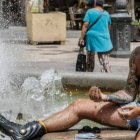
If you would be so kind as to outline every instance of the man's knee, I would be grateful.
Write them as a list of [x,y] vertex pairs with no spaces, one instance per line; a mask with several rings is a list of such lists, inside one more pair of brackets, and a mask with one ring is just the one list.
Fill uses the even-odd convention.
[[80,107],[83,103],[83,99],[78,99],[71,104],[71,105],[73,112],[77,114],[77,116],[80,112],[80,108],[82,107]]

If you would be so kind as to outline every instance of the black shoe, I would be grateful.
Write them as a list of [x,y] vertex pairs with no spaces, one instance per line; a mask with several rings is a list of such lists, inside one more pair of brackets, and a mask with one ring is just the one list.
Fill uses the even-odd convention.
[[90,133],[88,132],[93,133],[100,133],[101,132],[100,128],[96,127],[91,128],[90,126],[82,126],[84,127],[77,132],[80,133]]
[[37,121],[30,122],[24,125],[23,126],[13,122],[11,122],[1,115],[0,116],[0,128],[2,128],[6,134],[12,138],[14,140],[34,140],[32,139],[37,138],[43,135],[43,133],[44,135],[46,131],[44,127]]
[[91,127],[89,126],[82,126],[84,127],[77,132],[80,133],[87,133],[92,131]]
[[92,133],[101,133],[101,129],[97,127],[93,127],[92,129]]

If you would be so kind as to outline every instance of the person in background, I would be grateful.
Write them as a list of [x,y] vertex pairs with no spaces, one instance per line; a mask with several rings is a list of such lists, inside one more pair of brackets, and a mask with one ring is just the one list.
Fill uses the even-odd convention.
[[140,7],[138,5],[135,10],[135,14],[137,22],[138,21],[140,21]]
[[[140,119],[136,118],[131,120],[128,120],[128,114],[124,115],[120,115],[120,111],[122,107],[126,106],[131,105],[138,107],[140,106],[140,97],[139,93],[140,81],[140,46],[136,48],[135,48],[132,53],[130,57],[129,64],[129,72],[128,77],[125,88],[114,93],[110,94],[106,94],[102,93],[100,89],[97,87],[91,87],[89,91],[89,99],[79,99],[70,104],[68,107],[61,111],[56,113],[48,118],[47,118],[43,120],[38,120],[29,122],[24,125],[16,124],[18,123],[11,122],[4,117],[5,116],[0,115],[0,128],[4,130],[5,133],[15,140],[31,140],[40,136],[42,136],[47,133],[54,132],[63,131],[68,129],[76,124],[83,119],[88,119],[94,121],[95,121],[104,125],[124,128],[128,129],[137,129],[138,127],[138,123]],[[139,130],[136,136],[137,137],[139,137]]]
[[[97,0],[93,1],[94,0],[90,1],[90,6],[92,2],[92,7],[94,6],[94,8],[90,8],[91,9],[87,10],[86,14],[83,20],[84,22],[82,28],[80,42],[82,44],[86,43],[84,42],[86,40],[87,59],[87,70],[88,72],[92,72],[94,70],[95,62],[95,53],[97,52],[100,64],[101,64],[101,71],[104,72],[110,72],[111,67],[109,61],[109,54],[113,47],[112,44],[110,37],[109,28],[110,30],[111,21],[109,13],[106,11],[105,11],[103,6],[105,2],[103,1],[105,0]],[[96,20],[101,14],[103,14],[102,15],[98,21],[88,30],[88,29]],[[84,39],[85,37],[85,40]]]

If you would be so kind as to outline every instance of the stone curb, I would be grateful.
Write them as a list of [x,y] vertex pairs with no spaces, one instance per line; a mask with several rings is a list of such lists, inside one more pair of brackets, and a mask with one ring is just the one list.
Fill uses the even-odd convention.
[[[62,82],[63,86],[67,87],[82,88],[88,88],[92,86],[96,86],[102,88],[100,89],[111,90],[119,90],[124,88],[127,79],[127,75],[122,75],[110,73],[97,73],[88,72],[90,73],[84,72],[58,72],[62,78]],[[19,83],[21,83],[23,82],[25,78],[30,77],[38,77],[42,74],[40,73],[35,72],[31,73],[19,73],[15,75],[13,74],[14,79],[20,79]],[[21,78],[18,78],[19,77]]]
[[68,86],[69,88],[69,86],[81,88],[87,88],[93,86],[97,86],[101,88],[106,89],[116,90],[123,89],[125,85],[127,77],[126,75],[120,75],[104,73],[84,73],[78,72],[75,72],[71,73],[61,73],[62,77],[62,81],[63,85],[67,87]]

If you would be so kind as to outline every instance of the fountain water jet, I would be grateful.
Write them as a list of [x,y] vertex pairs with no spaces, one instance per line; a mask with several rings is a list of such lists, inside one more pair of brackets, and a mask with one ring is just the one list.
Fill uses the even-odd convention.
[[32,118],[34,116],[36,117],[33,119],[37,119],[37,118],[49,116],[49,115],[54,113],[64,108],[68,105],[67,97],[68,96],[64,93],[63,88],[61,81],[61,78],[55,70],[51,69],[43,73],[40,78],[31,77],[26,79],[25,80],[21,87],[22,91],[22,95],[25,96],[27,96],[23,98],[27,101],[23,102],[25,103],[25,106],[23,104],[23,109],[22,109],[23,111],[25,107],[26,109],[22,112],[29,112],[32,114]]
[[22,113],[23,121],[29,121],[34,119],[43,118],[44,118],[64,108],[68,105],[67,96],[63,91],[63,87],[61,82],[61,78],[57,73],[55,70],[51,69],[42,74],[39,78],[34,77],[30,77],[26,78],[20,87],[17,87],[10,82],[8,82],[8,86],[3,87],[3,92],[1,92],[0,97],[1,106],[0,107],[0,112],[4,115],[11,120],[16,121],[17,116]]

